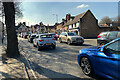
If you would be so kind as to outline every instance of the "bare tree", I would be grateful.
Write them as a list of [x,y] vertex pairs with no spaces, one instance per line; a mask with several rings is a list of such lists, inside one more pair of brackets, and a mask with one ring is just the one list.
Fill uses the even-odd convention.
[[100,22],[98,23],[101,24],[111,24],[112,23],[112,19],[107,16],[103,18],[102,18]]
[[18,46],[18,42],[16,33],[15,28],[15,7],[14,2],[3,2],[4,12],[5,16],[5,20],[7,35],[7,53],[6,53],[8,57],[13,57],[21,55],[19,53]]

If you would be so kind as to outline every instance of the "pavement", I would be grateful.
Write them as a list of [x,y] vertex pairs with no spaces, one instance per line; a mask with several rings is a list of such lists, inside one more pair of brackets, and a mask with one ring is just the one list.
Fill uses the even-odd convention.
[[0,37],[0,80],[10,80],[10,78],[15,78],[13,79],[20,78],[26,78],[24,65],[21,61],[21,59],[20,61],[21,57],[17,58],[8,58],[4,55],[6,47],[4,44],[2,46],[1,35]]

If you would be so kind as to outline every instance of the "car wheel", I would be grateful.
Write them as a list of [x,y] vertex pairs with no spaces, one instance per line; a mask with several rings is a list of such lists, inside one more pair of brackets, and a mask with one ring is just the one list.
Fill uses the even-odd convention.
[[60,38],[59,37],[59,42],[62,43],[62,39]]
[[91,63],[90,62],[88,58],[87,57],[83,57],[82,59],[81,57],[80,64],[82,70],[85,75],[92,76],[94,74]]
[[33,42],[33,47],[36,47],[34,44]]
[[39,52],[42,48],[38,45],[37,46]]
[[83,45],[83,43],[79,43],[79,45]]
[[67,42],[70,46],[71,42],[68,38]]
[[55,49],[56,47],[56,45],[55,45],[51,48]]

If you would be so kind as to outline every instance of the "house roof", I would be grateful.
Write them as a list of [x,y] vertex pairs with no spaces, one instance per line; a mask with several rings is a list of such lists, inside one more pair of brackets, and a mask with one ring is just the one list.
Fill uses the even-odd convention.
[[74,17],[74,18],[71,22],[70,20],[66,22],[68,23],[66,23],[62,26],[65,26],[78,22],[80,19],[81,18],[89,11],[91,10],[88,10],[84,12]]

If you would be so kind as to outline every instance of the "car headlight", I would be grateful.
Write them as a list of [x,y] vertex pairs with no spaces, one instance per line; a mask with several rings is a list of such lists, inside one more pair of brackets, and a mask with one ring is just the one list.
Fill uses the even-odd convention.
[[80,53],[83,51],[79,50],[79,54]]
[[75,38],[70,38],[73,40],[75,40]]

